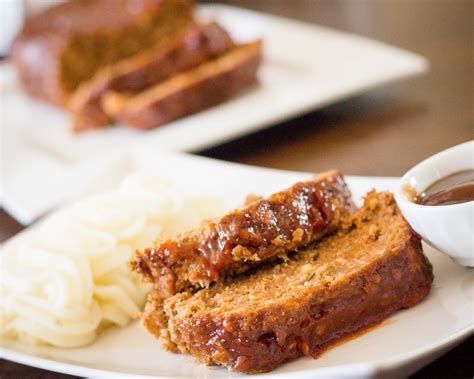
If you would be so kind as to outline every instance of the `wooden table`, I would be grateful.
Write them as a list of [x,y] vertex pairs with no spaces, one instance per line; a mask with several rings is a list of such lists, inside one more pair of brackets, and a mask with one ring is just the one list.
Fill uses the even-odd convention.
[[[347,174],[364,175],[401,175],[414,164],[438,151],[473,138],[473,34],[473,3],[468,0],[390,0],[371,1],[303,0],[228,0],[223,2],[290,17],[363,35],[402,47],[423,55],[431,61],[431,71],[425,76],[384,87],[326,108],[283,123],[263,131],[200,153],[215,158],[261,166],[294,170],[319,171],[335,167]],[[414,378],[438,378],[472,377],[474,373],[473,360],[473,337],[417,373]],[[65,378],[69,376],[44,371],[8,362],[1,361],[0,378]],[[0,211],[0,240],[6,239],[23,228],[4,212]]]

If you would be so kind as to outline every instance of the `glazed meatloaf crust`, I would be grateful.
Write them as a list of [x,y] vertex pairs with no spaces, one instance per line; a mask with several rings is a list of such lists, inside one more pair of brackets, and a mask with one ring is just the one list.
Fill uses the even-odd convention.
[[101,96],[108,91],[131,93],[138,92],[163,81],[176,73],[188,70],[210,59],[217,57],[234,46],[232,39],[226,31],[215,22],[201,25],[192,24],[167,44],[141,53],[99,70],[94,77],[81,85],[71,98],[68,106],[73,114],[73,127],[76,131],[108,125],[111,121],[110,117],[103,110],[101,104]]
[[262,199],[252,202],[243,208],[235,210],[218,220],[208,222],[200,229],[185,233],[173,239],[160,241],[150,248],[137,252],[134,269],[143,275],[147,280],[155,283],[156,297],[164,298],[191,287],[207,287],[210,283],[221,280],[226,276],[242,272],[251,267],[298,249],[334,230],[338,226],[345,215],[354,209],[350,193],[340,173],[334,170],[322,174],[313,180],[298,183],[287,189],[272,195],[266,199]]
[[138,52],[165,42],[192,21],[193,2],[186,0],[82,0],[64,2],[28,19],[13,44],[9,55],[17,69],[23,87],[31,95],[65,107],[70,94],[84,81],[92,77],[98,69],[133,55]]
[[171,339],[183,353],[190,352],[199,362],[226,366],[234,370],[251,373],[272,370],[280,364],[303,355],[317,357],[325,347],[343,337],[380,322],[398,309],[412,307],[422,300],[429,293],[433,277],[431,265],[423,254],[420,238],[413,232],[401,215],[390,193],[370,193],[366,198],[364,207],[356,213],[339,232],[322,241],[316,246],[300,252],[289,260],[234,279],[228,283],[219,283],[212,287],[201,290],[194,294],[186,293],[178,294],[164,301]]
[[102,105],[106,112],[119,122],[141,129],[151,129],[176,119],[199,111],[221,103],[256,81],[256,74],[262,58],[262,44],[260,40],[250,43],[237,46],[225,54],[213,60],[206,62],[195,68],[177,75],[135,96],[127,96],[114,92],[104,94]]

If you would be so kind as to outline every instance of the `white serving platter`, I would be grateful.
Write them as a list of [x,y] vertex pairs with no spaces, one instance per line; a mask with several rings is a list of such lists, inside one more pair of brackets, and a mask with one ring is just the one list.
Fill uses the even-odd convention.
[[[326,352],[317,360],[304,357],[283,365],[271,373],[259,374],[258,378],[405,377],[427,364],[473,333],[473,320],[474,279],[472,271],[456,264],[443,254],[424,244],[425,252],[433,265],[435,278],[431,294],[416,307],[398,312],[377,327]],[[136,322],[125,328],[110,328],[91,345],[82,348],[64,349],[48,347],[30,348],[5,340],[1,341],[0,355],[6,359],[41,368],[85,377],[116,378],[120,377],[193,378],[250,378],[224,369],[196,364],[190,356],[168,353],[160,348],[160,343],[147,334]],[[124,176],[135,170],[152,170],[159,173],[166,179],[193,189],[198,193],[208,193],[222,196],[229,207],[237,206],[248,193],[264,195],[286,187],[299,180],[307,178],[312,174],[259,168],[217,161],[205,158],[175,153],[158,153],[150,149],[142,149],[129,155],[125,164],[115,171],[109,185],[113,186]],[[398,183],[398,178],[366,177],[346,177],[347,181],[356,199],[360,202],[363,195],[373,188],[380,190],[393,190]]]
[[[51,106],[28,98],[19,87],[12,67],[7,64],[0,65],[1,138],[2,204],[20,223],[26,224],[65,200],[73,193],[81,193],[100,178],[108,166],[109,156],[115,156],[132,145],[151,144],[156,150],[196,151],[258,130],[284,120],[384,84],[426,72],[428,65],[425,59],[413,53],[369,39],[335,30],[229,6],[208,4],[199,6],[198,13],[199,19],[215,19],[222,23],[238,41],[243,41],[261,37],[265,40],[264,61],[259,74],[259,83],[228,102],[148,132],[138,131],[122,126],[75,135],[69,128],[70,121],[67,114]],[[31,186],[36,190],[32,196]]]

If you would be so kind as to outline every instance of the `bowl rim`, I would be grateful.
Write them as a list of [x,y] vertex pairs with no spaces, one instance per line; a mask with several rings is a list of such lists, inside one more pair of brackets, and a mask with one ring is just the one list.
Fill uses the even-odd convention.
[[416,209],[422,209],[427,211],[436,209],[438,211],[449,209],[467,207],[474,205],[474,200],[456,204],[440,205],[426,205],[414,203],[408,199],[404,193],[404,189],[403,188],[407,181],[407,177],[414,171],[421,168],[422,166],[429,165],[431,161],[437,160],[442,156],[453,152],[454,151],[459,150],[470,145],[474,155],[474,140],[470,140],[443,150],[426,158],[410,168],[400,179],[396,188],[395,197],[397,204],[402,202]]

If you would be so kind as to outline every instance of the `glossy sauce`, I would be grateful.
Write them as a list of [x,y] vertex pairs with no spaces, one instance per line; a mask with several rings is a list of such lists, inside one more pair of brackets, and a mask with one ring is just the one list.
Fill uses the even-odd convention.
[[431,185],[424,191],[416,196],[415,200],[417,204],[434,206],[439,205],[449,205],[467,202],[474,200],[474,170],[463,170],[440,179]]
[[[354,332],[346,334],[339,339],[326,345],[324,349],[320,352],[317,358],[321,357],[324,354],[332,350],[333,349],[358,338],[361,336],[374,330],[385,326],[390,325],[397,321],[393,319],[385,319],[379,323],[375,323],[362,328]],[[312,357],[315,358],[317,357]]]

